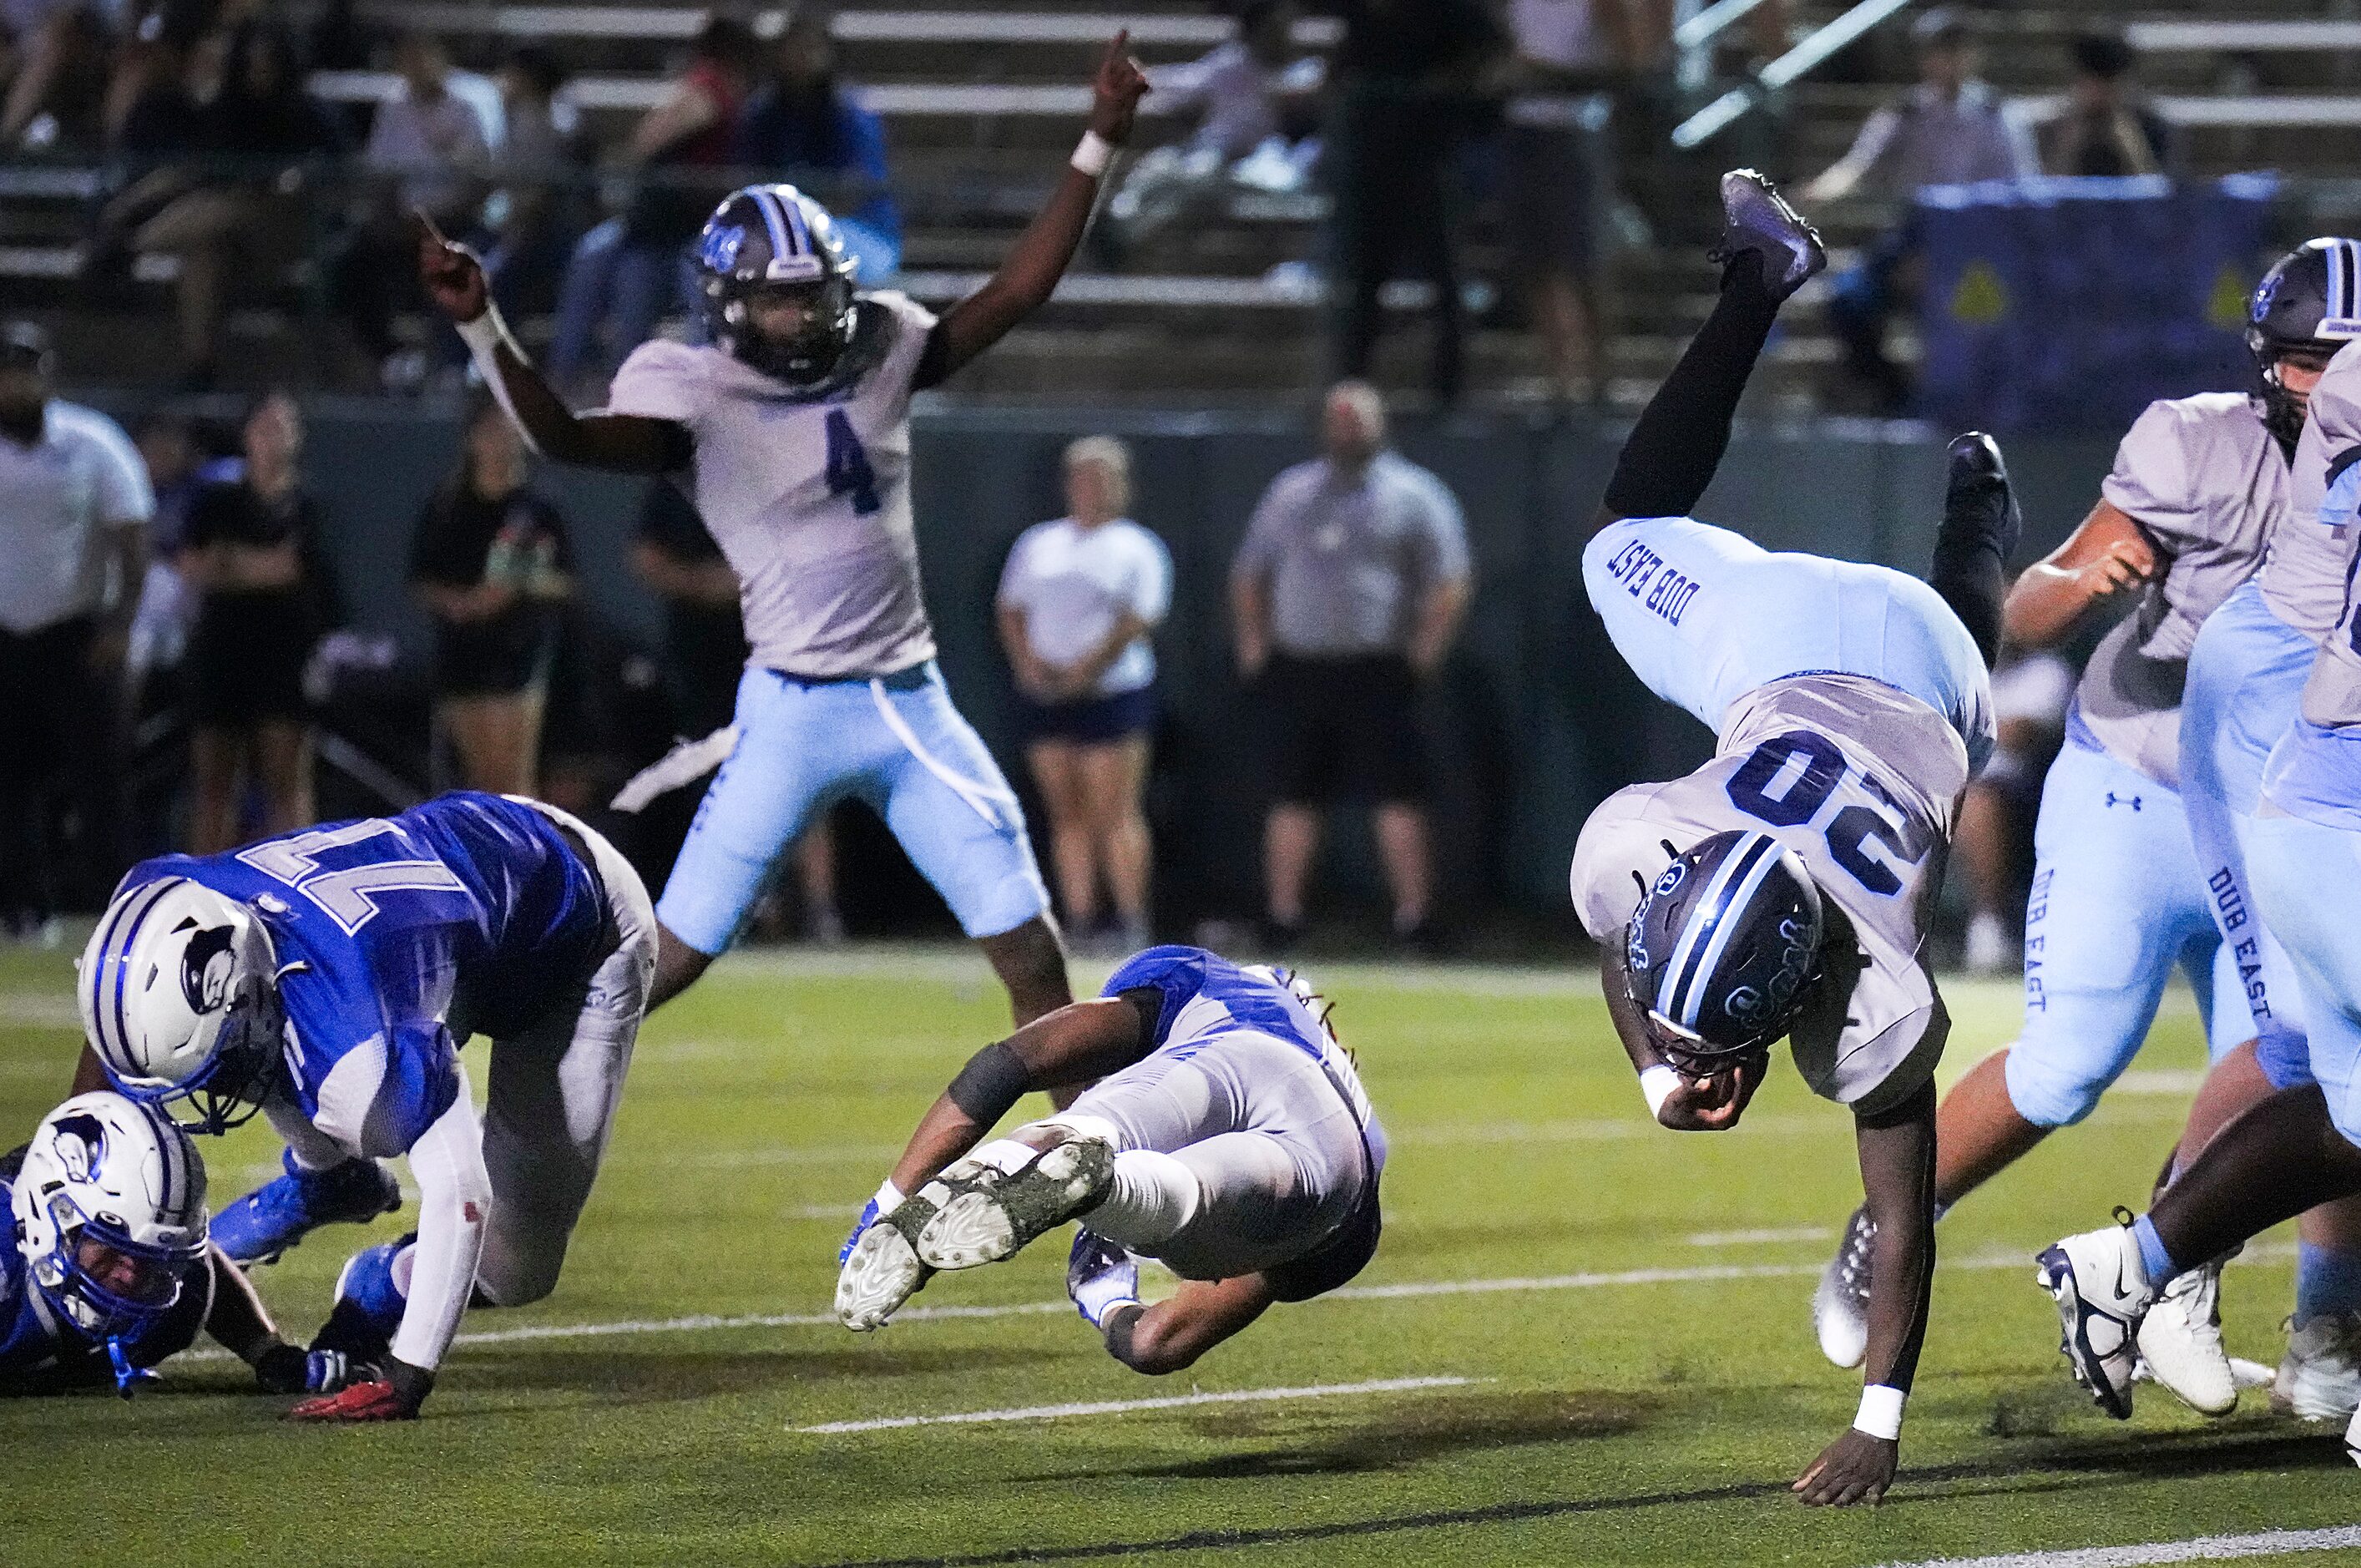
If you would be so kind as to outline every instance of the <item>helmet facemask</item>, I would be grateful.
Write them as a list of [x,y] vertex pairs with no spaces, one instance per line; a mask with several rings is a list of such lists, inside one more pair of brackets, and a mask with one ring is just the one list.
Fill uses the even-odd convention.
[[[850,276],[832,276],[807,281],[722,287],[719,313],[721,337],[735,356],[774,378],[797,388],[818,387],[831,379],[851,341],[855,296]],[[785,296],[803,305],[803,325],[786,336],[777,336],[762,330],[758,322],[764,302]]]

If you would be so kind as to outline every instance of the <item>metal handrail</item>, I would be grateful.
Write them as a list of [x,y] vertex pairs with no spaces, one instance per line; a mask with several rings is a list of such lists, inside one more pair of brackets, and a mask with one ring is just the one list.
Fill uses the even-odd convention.
[[1769,95],[1801,78],[1839,50],[1911,4],[1913,0],[1863,0],[1809,35],[1755,73],[1749,81],[1727,92],[1683,122],[1671,135],[1674,147],[1685,150],[1697,147],[1761,105]]

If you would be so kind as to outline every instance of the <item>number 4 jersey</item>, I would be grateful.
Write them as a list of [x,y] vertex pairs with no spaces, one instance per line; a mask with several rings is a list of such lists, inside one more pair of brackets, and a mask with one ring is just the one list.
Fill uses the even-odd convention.
[[1619,948],[1641,892],[1676,852],[1712,834],[1734,828],[1766,828],[1799,856],[1826,900],[1849,921],[1860,953],[1850,965],[1835,964],[1792,1030],[1790,1046],[1799,1071],[1816,1092],[1863,1111],[1884,1109],[1916,1091],[1932,1075],[1949,1025],[1925,958],[1924,941],[1956,812],[1969,776],[1967,750],[1954,723],[1922,702],[1874,679],[1807,674],[1772,682],[1744,695],[1728,707],[1716,758],[1686,778],[1624,788],[1598,806],[1582,831],[1570,873],[1574,902],[1592,939]]
[[839,386],[810,394],[793,390],[719,348],[653,340],[632,351],[614,378],[607,411],[666,419],[686,426],[694,443],[694,497],[699,512],[738,577],[751,664],[820,680],[895,673],[934,656],[935,641],[922,599],[909,488],[909,410],[913,383],[936,317],[898,292],[860,294],[855,329]]
[[557,999],[578,992],[601,954],[605,913],[598,884],[552,818],[522,801],[483,794],[449,794],[391,817],[327,824],[211,857],[165,856],[135,866],[118,893],[166,877],[186,877],[257,909],[272,940],[286,1017],[287,1080],[302,1114],[352,1153],[400,1154],[449,1108],[458,1089],[456,1049],[470,1032],[502,1037],[535,1023]]

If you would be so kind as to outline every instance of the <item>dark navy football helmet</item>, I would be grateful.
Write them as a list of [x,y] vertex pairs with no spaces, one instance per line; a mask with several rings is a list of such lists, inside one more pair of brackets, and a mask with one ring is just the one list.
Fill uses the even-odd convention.
[[2305,400],[2280,385],[2279,361],[2289,354],[2331,355],[2361,334],[2361,242],[2334,236],[2312,239],[2282,258],[2267,272],[2252,298],[2246,340],[2264,383],[2268,422],[2274,435],[2290,451],[2302,427]]
[[1627,927],[1624,973],[1631,998],[1654,1025],[1660,1048],[1682,1069],[1703,1075],[1766,1049],[1787,1032],[1817,970],[1823,927],[1821,895],[1798,859],[1768,832],[1742,829],[1711,835],[1675,859],[1646,889]]
[[[846,251],[831,216],[821,205],[789,184],[745,186],[723,201],[703,227],[694,258],[710,338],[741,360],[791,387],[812,389],[829,381],[853,340],[857,313],[854,282],[858,261]],[[786,339],[774,338],[752,330],[747,302],[754,293],[773,291],[808,292],[815,307],[807,328]]]

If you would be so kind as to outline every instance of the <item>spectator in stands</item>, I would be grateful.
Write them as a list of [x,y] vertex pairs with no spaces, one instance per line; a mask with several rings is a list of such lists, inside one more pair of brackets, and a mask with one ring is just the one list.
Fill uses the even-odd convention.
[[[16,40],[16,68],[0,100],[0,148],[94,148],[104,140],[104,115],[115,17],[104,14],[94,0],[10,0],[0,11],[0,20]],[[120,13],[120,3],[104,5],[104,13]]]
[[[670,478],[652,481],[642,503],[631,554],[633,571],[664,603],[664,670],[676,734],[692,740],[709,736],[733,723],[737,690],[749,652],[740,615],[739,582],[686,494]],[[807,938],[824,947],[842,943],[846,930],[836,900],[836,865],[829,819],[825,814],[808,825],[793,850]],[[766,910],[759,905],[754,922],[763,924]]]
[[217,371],[221,324],[233,280],[276,275],[308,248],[302,189],[313,173],[342,148],[333,124],[303,89],[302,68],[287,33],[271,25],[239,27],[225,41],[220,88],[197,119],[197,138],[182,160],[168,161],[111,200],[99,217],[89,268],[107,269],[126,252],[171,256],[179,266],[174,281],[181,384],[190,390],[211,388]]
[[574,112],[558,96],[567,78],[562,65],[545,45],[529,44],[513,50],[498,75],[507,132],[489,170],[498,185],[488,209],[491,219],[481,249],[494,299],[512,320],[553,309],[565,261],[583,226],[576,215],[581,204],[574,181],[578,164]]
[[[694,43],[687,66],[663,100],[638,122],[619,160],[622,169],[642,175],[626,212],[591,229],[576,247],[561,286],[556,330],[547,364],[559,385],[580,385],[651,335],[668,302],[687,288],[686,247],[725,188],[738,123],[752,83],[759,49],[751,29],[732,17],[716,16],[707,22]],[[598,341],[602,325],[611,329],[612,349],[603,351]],[[699,169],[718,171],[708,181],[696,178]]]
[[403,87],[399,95],[379,106],[359,161],[370,178],[367,209],[335,264],[335,291],[346,317],[382,385],[389,390],[415,390],[423,380],[429,357],[416,349],[401,351],[392,329],[401,306],[416,297],[412,213],[423,213],[444,232],[464,234],[473,228],[491,159],[484,125],[477,111],[450,89],[451,61],[438,39],[414,30],[401,36],[393,60]]
[[1149,946],[1150,839],[1143,806],[1155,715],[1153,633],[1170,604],[1172,565],[1160,539],[1126,515],[1131,496],[1129,454],[1118,441],[1102,436],[1076,441],[1064,453],[1067,516],[1027,529],[1006,560],[996,599],[1001,642],[1015,673],[1027,760],[1046,806],[1063,916],[1072,938],[1087,945],[1098,935],[1101,883],[1114,904],[1117,925],[1104,946],[1124,955]]
[[[1949,7],[1937,7],[1920,16],[1911,29],[1919,52],[1920,82],[1899,101],[1872,114],[1844,157],[1806,185],[1803,193],[1807,203],[1828,203],[1858,192],[1906,201],[1921,187],[2030,177],[2039,171],[2031,146],[2005,116],[1996,93],[1973,76],[1977,54],[1965,20]],[[1887,322],[1894,310],[1914,305],[1921,287],[1916,224],[1907,217],[1872,246],[1862,262],[1833,280],[1828,307],[1830,320],[1844,348],[1846,368],[1883,412],[1900,412],[1909,401],[1910,378],[1883,351]]]
[[87,891],[96,894],[119,872],[112,678],[122,658],[143,569],[146,528],[154,502],[138,456],[121,429],[104,415],[52,396],[53,357],[46,334],[28,322],[0,325],[0,710],[10,721],[0,752],[0,935],[54,946],[60,889],[50,845],[55,785],[67,784],[82,823]]
[[187,657],[193,787],[189,849],[198,854],[219,852],[245,839],[241,801],[250,783],[264,801],[258,834],[287,832],[313,821],[311,720],[302,678],[313,644],[332,620],[333,587],[317,553],[320,527],[318,506],[302,488],[299,467],[304,430],[300,410],[289,395],[274,391],[257,401],[242,426],[243,466],[236,477],[208,484],[194,497],[176,565],[200,598]]
[[771,51],[769,71],[749,99],[738,127],[731,161],[806,188],[834,214],[840,236],[860,264],[859,280],[865,286],[876,286],[899,271],[903,220],[890,193],[884,122],[838,77],[836,52],[826,11],[807,5],[794,11]]
[[1610,101],[1602,90],[1638,70],[1645,48],[1635,0],[1511,0],[1506,16],[1515,49],[1502,131],[1508,214],[1515,271],[1545,350],[1555,399],[1570,402],[1599,389],[1598,336],[1600,315],[1597,244],[1600,198],[1599,138],[1607,126]]
[[1967,787],[1953,843],[1971,904],[1963,960],[1976,973],[2001,974],[2019,966],[2027,894],[2034,867],[2033,837],[2046,773],[2060,747],[2075,679],[2073,669],[2052,652],[2005,652],[1991,681],[1998,744],[1990,761]]
[[1318,58],[1300,56],[1291,40],[1299,9],[1292,0],[1249,0],[1238,12],[1238,36],[1195,60],[1148,71],[1155,100],[1167,115],[1197,114],[1197,126],[1183,141],[1149,150],[1130,169],[1092,231],[1093,244],[1107,265],[1115,265],[1151,236],[1217,199],[1243,161],[1253,158],[1251,175],[1264,189],[1300,189],[1316,152],[1317,94],[1324,81],[1324,65]]
[[1455,401],[1464,383],[1461,308],[1450,184],[1455,159],[1475,116],[1479,81],[1499,54],[1502,38],[1483,0],[1337,0],[1345,32],[1332,66],[1336,86],[1324,159],[1334,193],[1331,351],[1336,370],[1348,378],[1366,375],[1380,330],[1379,291],[1400,268],[1432,286],[1433,329],[1430,386],[1440,403]]
[[534,795],[550,667],[556,651],[561,604],[572,594],[571,554],[564,521],[553,504],[531,489],[525,450],[517,430],[496,402],[486,401],[467,424],[459,471],[428,500],[417,525],[411,566],[411,587],[435,621],[434,712],[437,724],[455,751],[462,787],[504,794]]
[[1279,730],[1276,802],[1267,817],[1265,847],[1270,944],[1282,952],[1298,939],[1305,918],[1304,893],[1326,806],[1347,795],[1367,801],[1392,903],[1395,937],[1408,947],[1432,947],[1430,854],[1424,805],[1429,786],[1418,707],[1420,690],[1447,653],[1469,599],[1470,563],[1460,506],[1439,477],[1387,448],[1385,408],[1375,388],[1351,380],[1331,389],[1322,412],[1323,457],[1284,470],[1263,495],[1232,567],[1231,592],[1239,669],[1260,685]]
[[2073,72],[2065,111],[2045,129],[2041,141],[2044,169],[2053,175],[2115,177],[2162,173],[2169,164],[2170,127],[2134,89],[2130,78],[2135,63],[2135,53],[2120,33],[2095,29],[2076,36],[2070,46]]

